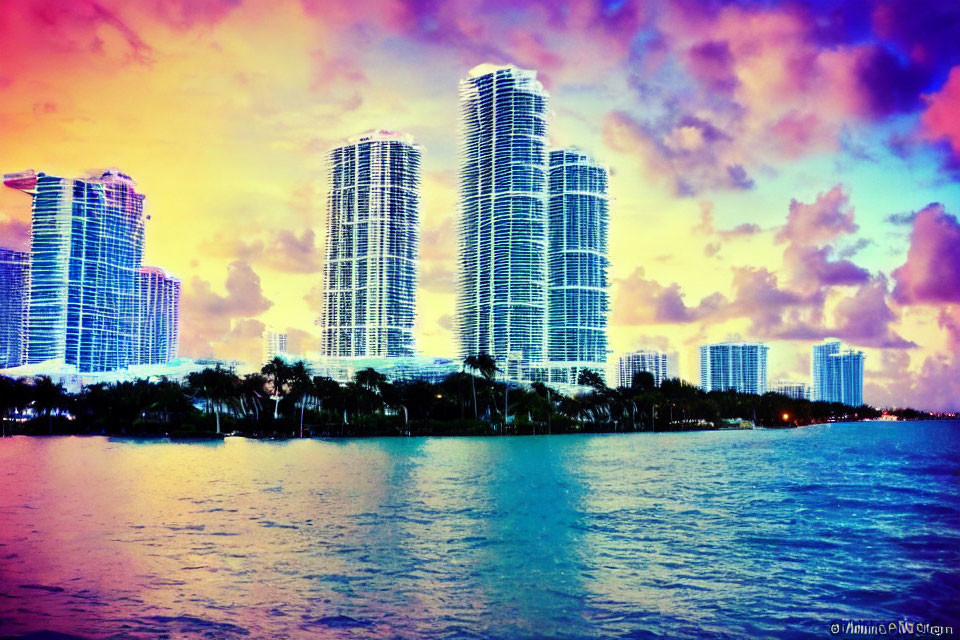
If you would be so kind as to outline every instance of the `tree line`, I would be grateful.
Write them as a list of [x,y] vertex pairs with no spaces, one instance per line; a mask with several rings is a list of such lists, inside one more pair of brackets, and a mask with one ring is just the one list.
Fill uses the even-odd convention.
[[[205,437],[228,433],[257,437],[431,435],[531,435],[587,432],[666,431],[728,428],[743,420],[765,427],[791,427],[826,421],[876,418],[881,412],[869,406],[857,407],[795,399],[775,393],[756,395],[729,391],[708,393],[679,379],[666,380],[658,386],[649,372],[638,372],[629,387],[609,388],[595,371],[584,370],[577,381],[587,392],[566,395],[538,382],[523,386],[498,379],[496,360],[485,354],[464,358],[462,369],[439,382],[420,380],[390,382],[384,374],[370,368],[358,371],[350,382],[341,384],[328,377],[311,375],[304,361],[289,364],[278,357],[265,364],[259,372],[241,376],[218,366],[189,374],[182,383],[165,379],[92,384],[73,395],[43,376],[30,381],[0,378],[0,409],[4,433],[49,434],[168,435],[172,437]],[[929,416],[909,409],[898,412],[904,420]]]

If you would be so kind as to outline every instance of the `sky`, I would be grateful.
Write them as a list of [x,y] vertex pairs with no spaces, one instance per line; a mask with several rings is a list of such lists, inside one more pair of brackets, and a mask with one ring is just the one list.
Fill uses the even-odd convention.
[[[762,340],[770,344],[770,379],[809,379],[810,345],[831,336],[866,352],[864,400],[875,405],[960,410],[960,4],[952,0],[725,1],[459,0],[140,0],[0,0],[0,172],[31,169],[76,178],[114,166],[131,176],[147,200],[146,264],[163,266],[183,280],[181,355],[258,361],[265,325],[288,330],[293,352],[313,352],[320,295],[328,149],[344,139],[374,128],[405,131],[424,147],[417,341],[424,355],[454,355],[458,80],[485,61],[534,69],[550,94],[550,140],[554,146],[577,145],[610,168],[611,356],[645,346],[673,353],[679,376],[698,379],[697,345],[727,339]],[[28,248],[30,198],[12,189],[0,189],[0,246]]]

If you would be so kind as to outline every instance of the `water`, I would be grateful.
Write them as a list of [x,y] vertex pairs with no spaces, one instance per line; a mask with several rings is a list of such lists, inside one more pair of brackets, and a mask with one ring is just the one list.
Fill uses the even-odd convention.
[[531,437],[262,442],[231,438],[221,443],[165,443],[99,438],[7,438],[0,441],[0,637],[42,637],[40,631],[67,633],[84,638],[472,638],[505,637],[822,638],[835,618],[920,619],[960,626],[960,423],[875,423],[826,425],[795,430]]

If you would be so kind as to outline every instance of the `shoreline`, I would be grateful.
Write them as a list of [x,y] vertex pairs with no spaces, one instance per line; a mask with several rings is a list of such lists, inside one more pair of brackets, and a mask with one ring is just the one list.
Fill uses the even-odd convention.
[[664,434],[712,432],[777,431],[840,424],[918,422],[960,422],[958,418],[924,418],[913,420],[882,420],[870,419],[817,422],[803,425],[767,426],[756,426],[748,428],[699,428],[643,430],[587,430],[557,433],[524,433],[490,434],[473,433],[419,434],[407,433],[356,435],[311,434],[302,437],[292,436],[260,435],[231,432],[219,434],[194,434],[188,435],[101,433],[80,432],[52,433],[9,433],[4,435],[3,439],[17,437],[40,438],[69,437],[97,437],[121,440],[151,441],[171,443],[199,443],[223,441],[229,438],[241,438],[250,440],[273,441],[321,440],[332,441],[364,440],[378,438],[496,438],[568,436],[587,435]]

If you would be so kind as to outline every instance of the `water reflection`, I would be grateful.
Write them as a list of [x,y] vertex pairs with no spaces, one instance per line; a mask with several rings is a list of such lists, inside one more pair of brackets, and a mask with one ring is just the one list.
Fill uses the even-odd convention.
[[91,638],[217,637],[610,637],[822,637],[825,622],[840,617],[919,615],[949,622],[960,599],[960,497],[955,490],[960,473],[959,425],[839,425],[781,432],[530,437],[261,442],[235,438],[211,444],[98,438],[6,438],[0,447],[0,636],[50,630]]

